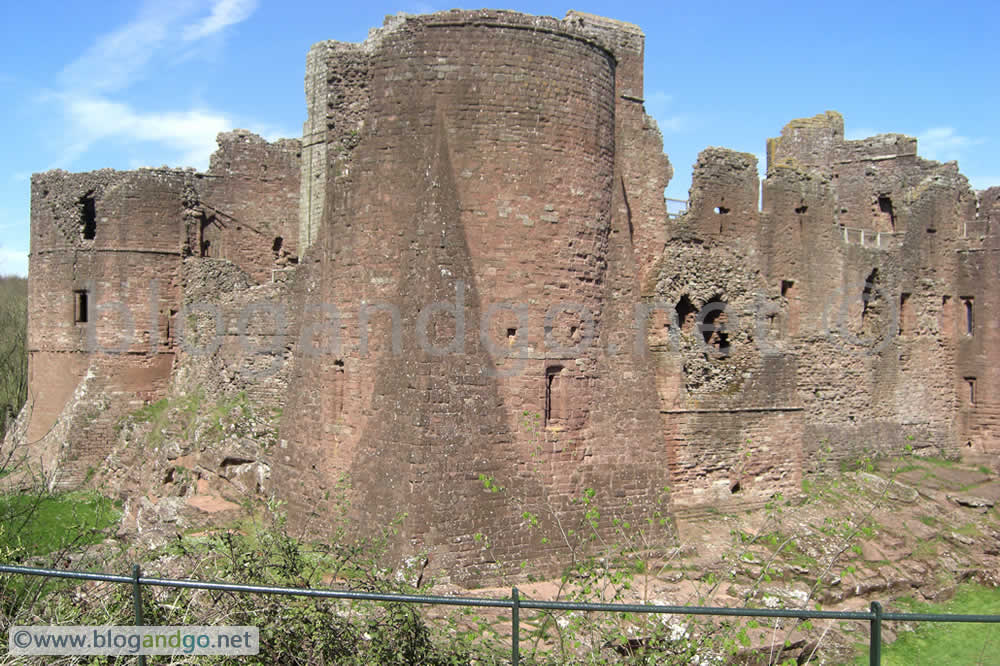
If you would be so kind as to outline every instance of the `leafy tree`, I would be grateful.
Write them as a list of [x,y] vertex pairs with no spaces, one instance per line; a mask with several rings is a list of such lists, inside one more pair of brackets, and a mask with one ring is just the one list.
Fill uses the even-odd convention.
[[15,276],[0,277],[0,440],[25,402],[27,394],[27,279]]

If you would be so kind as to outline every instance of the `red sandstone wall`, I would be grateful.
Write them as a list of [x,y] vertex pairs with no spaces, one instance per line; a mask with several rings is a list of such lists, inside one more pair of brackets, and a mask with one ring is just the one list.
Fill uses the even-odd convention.
[[[666,441],[673,503],[677,509],[709,504],[750,504],[764,501],[777,492],[795,492],[801,479],[802,407],[795,388],[797,366],[788,339],[789,303],[760,276],[767,257],[759,251],[763,221],[757,210],[758,181],[754,156],[711,147],[700,154],[695,167],[688,213],[670,223],[671,238],[660,260],[654,303],[664,311],[649,331],[650,344],[659,367],[658,386],[663,435]],[[711,312],[723,312],[713,323]]]
[[[30,419],[26,438],[48,467],[61,460],[61,482],[70,485],[83,479],[88,467],[97,466],[109,450],[119,418],[166,393],[172,374],[182,302],[181,256],[185,253],[199,254],[205,233],[215,234],[211,252],[223,255],[261,281],[271,282],[272,270],[292,264],[296,255],[299,164],[297,140],[270,144],[243,131],[222,135],[209,175],[186,170],[146,169],[133,172],[101,171],[76,175],[55,170],[32,177],[32,219],[29,294],[29,325]],[[285,389],[279,372],[277,389],[264,381],[251,392],[272,404]],[[232,340],[241,338],[234,329],[221,347],[241,365],[242,359]],[[254,317],[247,328],[269,340],[273,332],[251,330],[267,324],[267,317]],[[232,306],[227,312],[235,330],[241,307]]]
[[[403,509],[409,511],[404,533],[412,545],[447,546],[455,576],[483,564],[474,532],[489,531],[498,539],[497,552],[507,558],[523,557],[527,543],[536,556],[550,548],[527,530],[510,497],[529,505],[548,522],[545,503],[561,511],[589,485],[624,489],[620,497],[640,495],[629,468],[612,464],[645,457],[649,444],[635,443],[644,456],[625,455],[629,447],[596,438],[594,414],[605,397],[595,392],[601,375],[597,351],[580,343],[587,330],[578,309],[592,313],[594,334],[604,343],[609,247],[628,225],[611,223],[615,168],[615,62],[607,51],[547,20],[490,12],[442,14],[409,22],[382,37],[370,59],[370,105],[357,146],[350,151],[350,182],[328,177],[326,217],[301,283],[315,284],[312,299],[328,297],[343,307],[340,331],[344,352],[335,359],[298,358],[291,406],[282,431],[295,465],[282,472],[301,508],[314,505],[341,472],[349,472],[360,496],[358,505],[369,519],[385,521]],[[453,301],[457,283],[465,283],[466,351],[438,356],[419,350],[415,331],[419,309],[436,301]],[[360,355],[359,305],[375,303],[399,305],[403,355],[393,357],[385,313],[372,317],[370,356]],[[523,318],[501,309],[491,313],[488,345],[478,338],[479,321],[492,305],[524,305]],[[495,476],[508,490],[498,497],[484,491],[479,474]],[[454,326],[447,318],[435,323],[438,345],[450,340]],[[311,427],[312,414],[323,414],[322,430]],[[663,168],[656,194],[662,207]],[[512,349],[524,359],[502,359]],[[627,279],[638,287],[634,265]],[[490,376],[495,366],[510,377]],[[666,485],[663,469],[654,487]],[[546,383],[553,398],[546,411]],[[318,472],[303,479],[301,468]]]
[[284,140],[270,143],[244,130],[219,134],[219,149],[212,157],[209,171],[197,181],[198,204],[201,214],[193,223],[199,227],[195,232],[198,242],[191,250],[194,255],[231,261],[249,274],[258,283],[271,282],[272,270],[294,265],[298,259],[298,238],[300,158],[300,141]]
[[[40,174],[33,177],[30,304],[30,440],[48,463],[62,458],[62,483],[74,484],[103,459],[119,417],[167,392],[170,381],[219,393],[246,391],[256,403],[286,408],[275,471],[277,489],[303,523],[322,530],[325,502],[344,473],[354,482],[359,517],[383,526],[405,511],[397,550],[432,550],[435,566],[462,580],[490,572],[496,563],[556,556],[553,517],[568,525],[582,516],[573,499],[594,487],[606,529],[614,517],[646,517],[665,485],[679,510],[717,503],[754,503],[797,488],[804,472],[911,445],[931,450],[993,453],[999,416],[994,294],[1000,190],[974,196],[956,167],[919,159],[914,139],[894,134],[844,142],[843,119],[834,112],[791,122],[769,146],[761,212],[754,156],[709,148],[695,166],[689,214],[668,223],[661,196],[671,174],[659,133],[642,108],[643,34],[634,26],[573,11],[562,21],[497,11],[454,12],[390,21],[362,46],[325,42],[309,51],[306,86],[309,116],[302,155],[299,141],[266,142],[241,130],[223,135],[208,174],[169,170]],[[196,303],[219,311],[218,347],[203,355],[179,348],[180,312]],[[270,285],[273,269],[292,266],[300,253],[305,264]],[[455,291],[466,327],[455,350]],[[212,338],[214,322],[194,318],[190,327]],[[724,304],[725,316],[705,328],[713,303]],[[88,292],[88,322],[78,321],[81,291]],[[541,518],[543,530],[529,530],[525,509]],[[492,540],[491,552],[473,536],[481,531]],[[430,304],[449,313],[420,317]],[[483,475],[503,491],[488,493]]]
[[[169,303],[178,300],[174,271],[180,251],[182,211],[181,193],[188,176],[185,172],[156,170],[122,173],[108,170],[83,175],[56,171],[32,177],[32,227],[29,292],[29,348],[31,417],[27,437],[50,463],[62,443],[44,443],[57,419],[86,375],[95,394],[123,392],[139,402],[162,393],[170,370],[170,347],[165,324]],[[74,444],[68,456],[94,465],[109,438],[108,427],[117,417],[115,410],[92,409],[87,423],[74,428],[68,442]],[[87,294],[87,322],[81,320],[79,291]],[[67,471],[67,483],[80,470]]]
[[[958,434],[955,428],[956,382],[963,371],[957,365],[961,340],[954,335],[955,303],[959,302],[957,276],[965,242],[958,232],[975,215],[973,195],[953,165],[942,165],[917,158],[914,139],[893,134],[844,143],[842,118],[832,113],[790,123],[769,145],[769,176],[765,182],[763,236],[770,289],[786,291],[783,301],[799,366],[798,389],[808,413],[804,444],[811,467],[854,460],[873,451],[897,452],[907,445],[956,451]],[[873,283],[865,295],[866,280]]]

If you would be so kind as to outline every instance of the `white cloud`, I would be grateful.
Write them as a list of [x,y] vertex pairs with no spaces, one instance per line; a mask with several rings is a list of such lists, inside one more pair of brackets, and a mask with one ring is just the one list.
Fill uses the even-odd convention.
[[[58,80],[60,90],[45,96],[57,102],[65,117],[65,146],[56,165],[66,168],[101,140],[117,140],[130,149],[129,143],[155,143],[164,147],[165,153],[157,164],[167,161],[203,169],[207,167],[210,154],[214,151],[216,134],[234,126],[231,118],[223,112],[202,108],[150,110],[125,101],[125,91],[171,57],[196,52],[196,42],[216,35],[228,27],[246,20],[257,8],[257,0],[172,0],[168,3],[147,0],[140,8],[136,17],[121,27],[101,36],[77,59],[65,67]],[[143,161],[133,156],[130,162]]]
[[244,21],[253,13],[257,6],[257,0],[216,0],[212,7],[211,14],[197,23],[186,26],[183,31],[182,38],[186,41],[192,41],[210,36],[231,25]]
[[84,89],[94,92],[121,90],[136,80],[157,51],[166,44],[175,23],[191,10],[190,2],[174,2],[157,5],[148,3],[142,7],[138,16],[118,29],[100,36],[82,55],[63,69],[58,78],[62,90],[75,90]]
[[403,13],[410,14],[430,14],[437,11],[434,7],[427,3],[423,2],[418,2],[403,10]]
[[22,276],[26,276],[28,271],[28,252],[0,246],[0,275],[8,275],[13,274]]
[[80,98],[74,97],[67,100],[64,109],[74,128],[70,132],[79,139],[70,150],[78,154],[84,152],[95,142],[106,139],[117,139],[126,142],[154,142],[162,145],[175,155],[182,165],[203,169],[207,167],[209,157],[216,147],[215,140],[217,133],[231,128],[232,124],[227,116],[218,112],[203,110],[148,112],[139,111],[126,104],[98,97]]
[[687,119],[684,115],[669,112],[673,101],[673,96],[661,91],[655,91],[646,97],[645,102],[646,112],[657,120],[657,124],[662,132],[667,133],[680,132],[688,127]]
[[919,154],[930,159],[941,161],[958,160],[965,148],[981,143],[983,139],[974,139],[961,135],[952,127],[939,127],[929,129],[917,135]]

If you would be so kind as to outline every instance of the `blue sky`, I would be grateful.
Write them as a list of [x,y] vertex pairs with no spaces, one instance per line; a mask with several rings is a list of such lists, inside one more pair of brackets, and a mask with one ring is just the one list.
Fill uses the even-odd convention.
[[[359,41],[388,14],[450,9],[456,4],[403,0],[344,3],[264,0],[155,0],[136,2],[67,0],[62,3],[5,2],[0,10],[0,29],[6,53],[0,63],[0,118],[6,131],[0,159],[0,274],[27,272],[30,173],[56,168],[72,171],[161,165],[206,167],[216,133],[240,126],[269,137],[299,136],[305,116],[303,84],[305,54],[311,44],[324,39]],[[592,0],[573,0],[573,4],[508,2],[494,6],[560,17],[571,8],[637,23],[646,33],[645,93],[647,110],[659,123],[675,173],[667,196],[685,199],[696,154],[710,144],[755,153],[763,160],[766,137],[777,135],[788,120],[834,109],[844,114],[848,139],[897,131],[918,137],[920,155],[941,161],[956,159],[976,189],[1000,184],[996,134],[1000,97],[997,75],[1000,58],[995,28],[1000,22],[1000,3],[942,2],[702,2],[629,4]]]

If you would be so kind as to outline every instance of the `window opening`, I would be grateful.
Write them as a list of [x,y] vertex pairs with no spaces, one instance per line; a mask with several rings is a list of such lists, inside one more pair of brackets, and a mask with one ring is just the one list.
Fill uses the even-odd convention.
[[977,397],[976,394],[976,377],[964,377],[965,381],[967,385],[968,394],[967,392],[968,402],[969,405],[975,405]]
[[891,231],[895,232],[895,218],[892,201],[890,197],[886,195],[882,195],[878,197],[878,202],[879,212],[883,215],[888,217]]
[[74,323],[88,323],[88,292],[85,290],[76,290],[74,293]]
[[966,334],[970,336],[974,333],[974,297],[961,297],[964,305],[965,313]]
[[685,332],[690,332],[695,320],[696,309],[686,293],[679,300],[675,307],[675,311],[677,316],[677,324],[680,329]]
[[93,190],[81,197],[79,201],[81,208],[81,216],[80,221],[82,229],[82,235],[84,240],[93,240],[96,235],[96,203],[93,194]]
[[714,346],[719,353],[724,356],[728,355],[730,350],[729,336],[726,327],[727,316],[725,310],[725,302],[717,296],[707,302],[705,308],[706,312],[702,321],[701,330],[704,341],[707,345]]
[[865,283],[862,293],[862,322],[864,322],[869,310],[869,307],[877,297],[877,293],[875,293],[875,287],[878,276],[878,269],[875,267],[867,277]]
[[911,326],[911,316],[910,293],[901,293],[899,304],[899,322],[898,326],[900,335],[908,333]]
[[563,378],[560,376],[563,369],[560,365],[546,367],[545,374],[545,388],[544,421],[544,426],[550,426],[563,419]]

